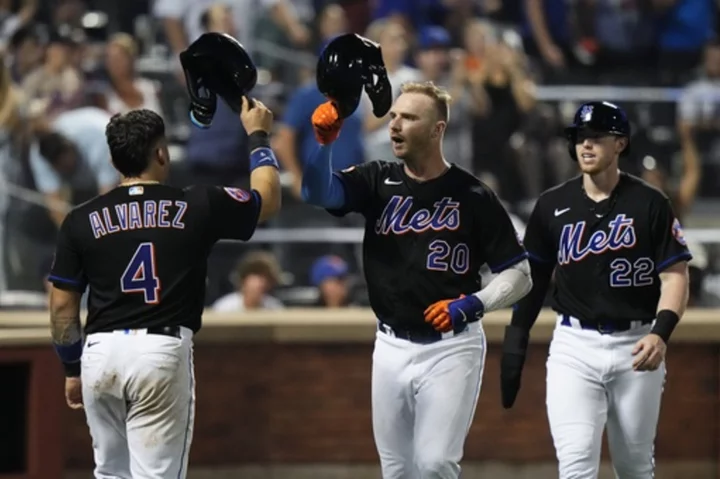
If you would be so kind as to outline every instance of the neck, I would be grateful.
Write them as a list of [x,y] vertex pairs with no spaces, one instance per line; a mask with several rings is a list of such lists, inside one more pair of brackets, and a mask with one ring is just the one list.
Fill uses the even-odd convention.
[[589,174],[583,174],[583,186],[587,195],[592,199],[597,201],[608,198],[619,181],[620,173],[616,166],[612,166],[604,171],[593,175]]
[[406,159],[404,162],[404,172],[411,178],[421,181],[427,181],[441,176],[450,166],[445,160],[440,152],[438,152],[430,157],[424,157],[422,161],[417,161],[413,159]]
[[125,186],[137,184],[158,184],[162,182],[152,175],[148,173],[144,173],[137,177],[133,177],[129,178],[123,177],[120,183],[121,186]]

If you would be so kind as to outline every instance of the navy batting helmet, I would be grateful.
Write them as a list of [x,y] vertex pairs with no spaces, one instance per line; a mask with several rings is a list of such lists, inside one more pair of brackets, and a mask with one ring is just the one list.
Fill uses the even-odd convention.
[[392,101],[392,89],[387,74],[379,44],[357,34],[344,34],[333,39],[324,49],[318,61],[316,75],[318,89],[335,104],[341,118],[345,118],[351,115],[358,107],[363,88],[372,102],[374,115],[379,118],[383,117],[389,111]]
[[620,155],[629,155],[631,130],[629,122],[625,113],[620,107],[608,102],[589,102],[582,105],[576,112],[574,117],[573,124],[565,128],[565,134],[568,141],[568,150],[572,159],[577,161],[576,145],[578,134],[578,130],[587,129],[602,133],[606,133],[627,138],[627,145]]
[[191,99],[190,110],[191,121],[200,128],[209,128],[216,110],[217,95],[221,97],[233,111],[239,114],[242,107],[242,97],[247,95],[255,86],[257,81],[257,69],[244,47],[234,38],[226,34],[213,32],[203,34],[179,55],[184,72],[188,91]]

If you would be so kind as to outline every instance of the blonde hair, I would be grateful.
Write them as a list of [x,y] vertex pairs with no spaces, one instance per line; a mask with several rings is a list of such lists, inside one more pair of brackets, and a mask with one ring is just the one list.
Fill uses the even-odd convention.
[[442,120],[447,123],[450,117],[450,105],[452,101],[452,98],[449,92],[444,88],[436,85],[431,81],[424,82],[406,82],[401,85],[401,93],[414,93],[424,95],[432,99],[435,105],[437,113]]
[[125,53],[129,55],[131,59],[135,59],[137,55],[137,47],[136,43],[134,39],[130,34],[120,32],[113,35],[109,40],[108,44],[113,44],[119,46]]

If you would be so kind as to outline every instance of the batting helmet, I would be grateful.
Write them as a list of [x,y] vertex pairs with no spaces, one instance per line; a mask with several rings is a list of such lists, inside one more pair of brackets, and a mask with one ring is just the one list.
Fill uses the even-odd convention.
[[247,51],[235,38],[223,33],[209,32],[202,35],[179,55],[191,101],[190,108],[190,116],[192,123],[201,128],[209,128],[216,110],[217,95],[221,97],[233,111],[239,114],[242,107],[242,97],[246,95],[255,87],[257,80],[257,70]]
[[358,107],[363,88],[372,102],[374,115],[379,118],[383,117],[389,111],[392,101],[392,89],[387,74],[379,44],[357,34],[344,34],[333,39],[323,50],[318,61],[316,75],[318,89],[335,104],[341,118],[345,118],[351,115]]
[[620,107],[608,102],[590,102],[582,105],[576,112],[574,116],[573,124],[565,128],[565,134],[568,141],[568,150],[572,159],[577,162],[576,144],[579,130],[583,129],[587,129],[619,136],[627,138],[627,144],[620,156],[629,155],[631,130],[629,122],[625,113]]

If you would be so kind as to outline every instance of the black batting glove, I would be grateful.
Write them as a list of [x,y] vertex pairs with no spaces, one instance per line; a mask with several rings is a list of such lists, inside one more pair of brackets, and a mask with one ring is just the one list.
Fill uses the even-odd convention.
[[525,329],[509,325],[505,327],[505,332],[501,362],[501,385],[502,403],[504,408],[508,409],[512,407],[516,399],[521,383],[521,377],[527,351],[529,340],[529,332]]

